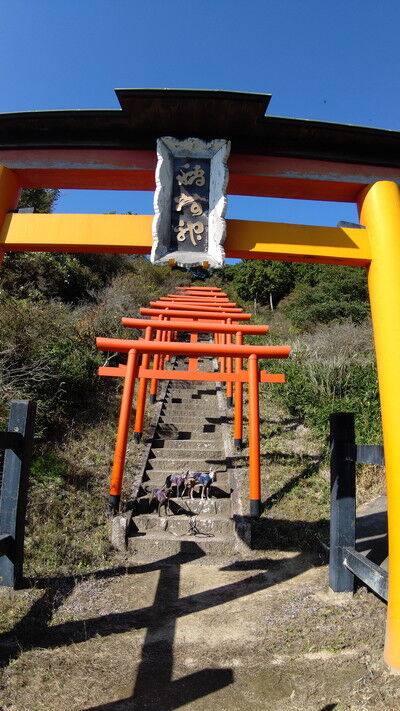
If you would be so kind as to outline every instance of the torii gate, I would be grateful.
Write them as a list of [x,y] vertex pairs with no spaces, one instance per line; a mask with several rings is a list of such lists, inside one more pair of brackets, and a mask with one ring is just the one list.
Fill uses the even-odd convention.
[[138,354],[164,354],[217,357],[227,352],[241,359],[248,358],[248,370],[239,370],[234,373],[199,373],[194,370],[182,371],[173,371],[157,370],[156,374],[159,379],[172,379],[217,382],[229,380],[248,383],[249,391],[248,405],[249,427],[249,462],[250,516],[259,516],[261,503],[259,424],[259,382],[282,382],[282,375],[275,376],[258,370],[258,359],[282,359],[288,357],[291,350],[289,346],[268,346],[237,344],[226,345],[199,343],[166,343],[161,341],[144,339],[136,340],[105,338],[98,337],[96,341],[98,350],[128,353],[128,359],[124,374],[125,379],[120,414],[113,469],[111,478],[110,497],[111,505],[118,508],[121,491],[130,416],[135,385],[135,381],[138,376],[143,379],[152,377],[153,369],[138,365]]
[[[166,351],[154,351],[154,366],[150,369],[150,349],[143,350],[141,368],[137,368],[137,348],[128,348],[128,364],[115,367],[104,366],[99,368],[99,375],[125,377],[111,479],[109,505],[112,513],[118,510],[122,486],[131,409],[136,378],[139,374],[139,386],[136,404],[134,438],[139,443],[143,430],[147,385],[149,377],[154,383],[159,379],[194,381],[225,382],[230,387],[228,400],[232,398],[234,383],[235,389],[234,433],[235,445],[240,449],[242,445],[243,411],[243,399],[242,386],[245,381],[249,387],[249,446],[250,515],[259,517],[261,506],[261,483],[260,468],[258,382],[286,382],[283,374],[271,374],[264,371],[258,372],[257,349],[248,357],[249,371],[243,371],[243,355],[247,354],[243,347],[243,335],[265,335],[270,327],[261,325],[251,326],[227,324],[215,319],[220,309],[211,307],[209,313],[216,321],[198,323],[196,310],[192,310],[192,319],[185,321],[180,320],[165,321],[161,318],[149,320],[133,318],[122,318],[122,325],[145,331],[145,336],[139,341],[151,343],[155,331],[157,342],[167,346],[178,332],[189,332],[190,338],[188,371],[164,371],[161,353]],[[216,341],[221,338],[225,340],[217,345],[225,345],[224,356],[219,358],[221,365],[219,374],[198,371],[198,333],[213,335]],[[264,347],[264,355],[268,357],[288,357],[290,347]],[[126,352],[125,346],[132,342],[106,339],[112,350]],[[236,337],[235,371],[232,367],[232,334]],[[201,296],[202,309],[208,308],[209,299]],[[104,350],[104,339],[97,339],[98,345]],[[190,305],[196,307],[196,297],[192,296]],[[208,348],[206,355],[211,356],[213,350]],[[162,313],[168,313],[168,304]],[[234,313],[235,318],[240,318],[240,314]]]
[[[188,307],[186,308],[178,309],[167,307],[164,304],[157,308],[139,307],[140,314],[148,316],[157,316],[166,320],[173,318],[176,320],[190,318],[199,322],[214,320],[222,322],[230,323],[251,319],[251,313],[226,312],[223,310],[210,311],[205,309],[203,310],[193,310]],[[151,401],[155,401],[157,389],[157,380],[153,378],[150,390]],[[155,359],[159,359],[158,354]]]
[[[170,332],[190,332],[190,334],[209,333],[215,336],[221,334],[235,336],[237,345],[243,345],[243,335],[264,335],[269,331],[269,326],[259,325],[242,325],[222,324],[213,322],[179,321],[168,322],[156,320],[153,321],[128,317],[124,317],[120,320],[124,326],[129,328],[146,329],[145,340],[151,340],[151,330],[156,329],[164,329]],[[230,378],[229,374],[224,380],[228,383],[235,383],[234,437],[236,449],[242,449],[242,431],[243,427],[242,414],[243,403],[242,396],[242,385],[244,380],[234,374]],[[140,383],[143,392],[139,391],[135,419],[134,434],[141,435],[135,439],[139,442],[142,432],[146,390],[146,379],[144,376]],[[113,368],[104,366],[99,368],[99,375],[125,375],[125,367]],[[272,374],[261,372],[260,377],[262,382],[284,382],[283,376],[279,374]],[[240,373],[242,366],[241,358],[237,357],[236,362],[236,373]],[[204,380],[219,380],[205,373]],[[158,371],[151,370],[151,377],[158,376]],[[170,379],[175,379],[174,373],[172,373]]]
[[154,190],[155,146],[158,136],[222,136],[231,141],[229,194],[351,202],[358,204],[361,229],[348,227],[320,227],[234,220],[227,220],[227,236],[224,246],[227,257],[288,260],[364,266],[368,268],[368,282],[378,371],[386,468],[388,509],[389,565],[388,613],[385,658],[389,665],[400,670],[400,437],[400,261],[400,132],[264,115],[271,95],[222,92],[167,90],[116,90],[122,110],[33,112],[0,115],[0,246],[3,251],[81,251],[147,254],[151,251],[151,215],[35,215],[14,213],[22,187],[140,190]]

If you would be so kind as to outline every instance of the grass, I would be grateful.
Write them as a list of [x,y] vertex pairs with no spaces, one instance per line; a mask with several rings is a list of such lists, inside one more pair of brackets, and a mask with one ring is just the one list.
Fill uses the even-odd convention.
[[[114,452],[116,423],[107,421],[86,429],[80,438],[69,437],[66,442],[34,462],[28,504],[24,570],[27,576],[46,576],[58,573],[66,574],[86,572],[96,567],[109,564],[114,556],[109,540],[109,521],[107,513],[109,479]],[[136,445],[131,437],[128,447],[122,499],[128,499],[137,465],[144,445]]]
[[[54,576],[53,582],[46,583],[46,592],[36,587],[1,597],[0,631],[39,632],[46,638],[46,625],[55,625],[82,620],[80,644],[60,638],[53,648],[14,649],[14,657],[3,674],[9,711],[41,710],[46,708],[79,709],[89,704],[88,697],[110,700],[110,688],[116,699],[130,696],[132,682],[122,678],[119,688],[115,688],[114,658],[137,660],[144,637],[142,631],[127,629],[121,616],[121,634],[114,628],[107,638],[85,636],[85,619],[98,616],[100,621],[122,604],[127,611],[133,585],[128,581],[118,599],[118,583],[85,575],[87,571],[115,566],[118,557],[110,550],[106,515],[107,489],[115,439],[115,421],[105,421],[86,429],[78,439],[72,432],[68,440],[35,463],[28,516],[26,570],[29,576]],[[261,405],[261,447],[264,509],[256,535],[256,548],[273,551],[279,558],[285,552],[308,556],[316,567],[326,562],[319,540],[327,540],[329,509],[329,478],[326,455],[326,438],[321,431],[313,430],[272,395],[276,386],[262,386]],[[294,657],[319,650],[335,656],[362,644],[380,656],[379,638],[370,632],[370,610],[383,628],[384,611],[362,595],[345,612],[332,604],[315,602],[313,587],[301,596],[293,589],[281,594],[279,607],[272,611],[268,632],[269,644],[282,646],[286,654]],[[382,469],[365,466],[359,469],[358,480],[362,498],[372,498],[381,491]],[[124,493],[127,498],[141,450],[131,443],[128,453]],[[246,452],[235,460],[246,471],[242,481],[242,498],[246,501],[248,484]],[[268,624],[268,610],[266,605],[264,623]],[[371,684],[365,694],[374,694]],[[358,680],[363,676],[357,672],[353,677]],[[248,436],[246,420],[244,438]],[[350,708],[339,703],[338,708]]]

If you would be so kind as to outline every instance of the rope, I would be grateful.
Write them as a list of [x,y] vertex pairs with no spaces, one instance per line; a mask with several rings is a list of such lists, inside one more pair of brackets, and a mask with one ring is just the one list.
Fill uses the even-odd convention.
[[[196,521],[196,517],[201,514],[204,506],[205,499],[203,499],[200,509],[197,513],[193,512],[189,507],[187,503],[183,498],[181,494],[179,497],[185,506],[190,518],[189,522],[189,526],[188,530],[187,535],[194,536],[215,537],[215,534],[211,533],[203,532],[199,530]],[[177,533],[173,535],[178,535]]]

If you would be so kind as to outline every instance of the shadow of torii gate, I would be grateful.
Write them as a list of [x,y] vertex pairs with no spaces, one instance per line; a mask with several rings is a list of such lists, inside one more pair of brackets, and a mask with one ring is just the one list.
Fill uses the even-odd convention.
[[231,194],[353,202],[358,205],[362,229],[319,227],[233,220],[227,220],[226,256],[231,257],[288,260],[364,266],[368,268],[368,281],[378,370],[387,481],[389,554],[389,589],[385,659],[393,668],[400,669],[400,528],[398,524],[400,493],[400,312],[400,161],[399,157],[400,132],[264,115],[271,95],[219,92],[167,90],[116,90],[122,110],[37,112],[0,115],[0,247],[2,251],[35,251],[151,253],[151,215],[34,215],[14,213],[22,187],[153,190],[156,163],[155,141],[161,135],[209,137],[222,136],[232,141],[229,188]]

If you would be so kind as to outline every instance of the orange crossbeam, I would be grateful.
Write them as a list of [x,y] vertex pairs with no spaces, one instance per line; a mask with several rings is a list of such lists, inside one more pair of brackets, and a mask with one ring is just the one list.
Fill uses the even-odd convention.
[[[203,382],[238,382],[247,383],[249,379],[247,370],[230,373],[186,371],[176,371],[156,370],[140,367],[138,371],[138,377],[148,379],[152,377],[164,380],[198,381]],[[98,375],[102,376],[121,377],[125,377],[126,366],[112,367],[106,366],[98,367]],[[269,373],[266,371],[259,371],[259,382],[266,383],[285,383],[285,374]]]
[[156,308],[142,307],[139,310],[142,315],[152,315],[157,316],[164,315],[169,318],[172,317],[176,317],[184,319],[190,318],[201,319],[208,321],[214,319],[222,321],[229,318],[233,321],[251,320],[251,313],[245,313],[235,314],[224,312],[219,312],[203,310],[204,311],[195,311],[191,309],[184,310],[174,309],[176,308],[166,309],[164,304],[162,307],[157,309]]
[[210,293],[210,295],[216,295],[227,296],[226,292],[223,292],[217,287],[183,286],[176,286],[177,290],[188,292],[198,292],[203,294],[206,293]]
[[227,344],[221,345],[217,344],[169,342],[147,341],[144,339],[138,340],[118,339],[97,337],[96,342],[97,348],[102,351],[127,352],[133,348],[139,353],[183,355],[194,357],[202,356],[215,357],[228,355],[234,357],[248,357],[252,355],[258,358],[275,359],[282,359],[287,358],[290,354],[291,350],[290,346],[239,345],[235,344]]
[[218,295],[200,294],[192,292],[186,292],[177,294],[171,293],[167,294],[166,297],[178,299],[187,299],[194,298],[201,301],[207,301],[211,303],[228,302],[230,297]]
[[184,303],[192,301],[194,303],[210,305],[234,305],[236,308],[237,304],[232,302],[227,298],[211,298],[189,295],[180,295],[170,294],[165,297],[160,297],[159,301],[168,301],[173,300],[181,302],[179,303]]
[[249,335],[265,335],[269,330],[269,325],[245,325],[223,324],[213,322],[181,321],[168,321],[141,319],[127,317],[123,317],[121,321],[124,326],[129,328],[144,329],[149,326],[155,329],[160,328],[170,331],[178,331],[183,332],[188,331],[206,333],[224,333],[235,334],[239,332]]
[[[182,304],[178,302],[172,301],[167,302],[157,301],[149,301],[151,307],[178,309],[177,310],[183,309],[184,310],[189,308],[193,311],[197,311],[208,310],[212,312],[221,311],[223,307],[215,306],[208,306],[196,305],[195,303],[187,304]],[[228,309],[224,309],[230,317],[231,313],[235,314],[243,311],[238,307],[229,307]]]
[[212,307],[213,309],[217,307],[220,308],[224,308],[228,311],[235,308],[239,308],[236,302],[231,302],[227,299],[223,301],[221,300],[212,300],[203,298],[195,297],[177,297],[174,295],[172,296],[164,297],[160,297],[158,301],[168,304],[172,302],[174,303],[178,303],[181,305],[189,305],[201,306],[205,308]]

